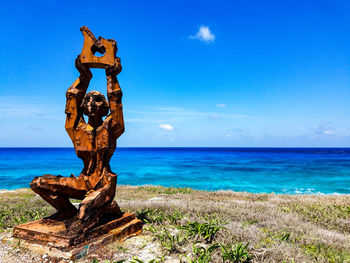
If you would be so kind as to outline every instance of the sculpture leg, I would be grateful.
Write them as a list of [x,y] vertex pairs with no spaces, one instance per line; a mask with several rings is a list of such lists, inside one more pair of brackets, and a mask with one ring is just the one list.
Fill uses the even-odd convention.
[[70,177],[72,178],[58,176],[48,175],[43,176],[34,178],[30,185],[31,189],[42,197],[46,201],[54,207],[58,212],[49,218],[61,220],[74,216],[77,212],[77,210],[73,204],[69,200],[69,198],[82,199],[84,198],[87,191],[85,185],[84,181],[79,177]]
[[87,230],[93,227],[97,223],[98,223],[102,216],[106,214],[112,214],[116,217],[123,215],[117,203],[113,200],[115,195],[116,183],[117,176],[109,173],[109,179],[106,185],[89,194],[80,204],[78,213],[73,223],[69,230],[75,233],[79,233]]

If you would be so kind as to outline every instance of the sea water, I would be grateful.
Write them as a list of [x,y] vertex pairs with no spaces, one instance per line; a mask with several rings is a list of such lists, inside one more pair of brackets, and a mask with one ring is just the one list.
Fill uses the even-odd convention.
[[[180,187],[189,187],[204,190],[223,190],[244,191],[256,193],[320,194],[350,194],[350,148],[117,148],[110,164],[113,172],[118,174],[118,184],[129,185],[156,185]],[[73,148],[0,148],[0,189],[12,189],[28,187],[33,177],[49,174],[68,176],[72,174],[78,176],[83,168],[83,163],[76,155]]]

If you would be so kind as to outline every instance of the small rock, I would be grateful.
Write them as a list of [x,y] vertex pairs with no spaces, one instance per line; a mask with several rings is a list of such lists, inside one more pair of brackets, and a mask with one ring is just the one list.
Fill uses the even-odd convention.
[[164,198],[160,196],[158,196],[156,197],[150,198],[149,201],[159,201],[164,200]]

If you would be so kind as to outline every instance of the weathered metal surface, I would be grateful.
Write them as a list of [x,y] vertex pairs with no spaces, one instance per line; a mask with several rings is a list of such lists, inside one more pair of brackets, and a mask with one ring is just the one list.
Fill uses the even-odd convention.
[[[113,66],[115,59],[115,55],[117,51],[117,44],[115,40],[107,40],[101,37],[100,36],[97,40],[89,29],[89,28],[85,26],[80,29],[84,36],[84,45],[81,54],[81,59],[82,63],[88,64],[89,68],[105,68],[105,66]],[[96,52],[100,54],[100,56],[95,56]]]
[[[79,176],[66,177],[50,175],[46,175],[34,178],[30,185],[31,189],[55,208],[58,212],[47,218],[15,227],[14,232],[15,236],[42,242],[48,242],[60,247],[72,246],[110,230],[121,225],[115,225],[117,221],[121,223],[130,218],[130,214],[123,214],[118,205],[114,200],[117,180],[117,175],[111,171],[109,162],[116,148],[116,141],[124,131],[124,123],[122,105],[122,93],[117,76],[122,70],[120,59],[116,56],[117,48],[115,40],[96,39],[87,27],[80,28],[85,38],[82,54],[77,57],[75,65],[80,74],[78,78],[67,91],[66,95],[67,99],[65,108],[66,118],[65,128],[73,143],[77,156],[83,161],[84,167]],[[107,92],[108,102],[100,92],[94,91],[86,93],[92,76],[90,67],[105,68],[107,83]],[[82,200],[78,209],[70,202],[70,198]],[[104,56],[99,58],[92,56],[96,52],[105,52]],[[85,122],[84,115],[88,116],[88,122]]]
[[[38,239],[33,243],[32,239],[19,243],[24,247],[41,254],[46,254],[52,257],[74,260],[81,258],[101,247],[115,241],[121,241],[133,236],[141,233],[142,229],[142,222],[135,218],[133,214],[125,214],[125,217],[110,222],[109,225],[112,230],[105,232],[104,234],[98,233],[100,231],[92,231],[84,241],[76,245],[71,245],[63,246],[57,242],[57,238],[52,241],[48,241],[44,236],[48,237],[52,236],[52,233],[48,234],[47,231],[41,232],[42,236],[41,243]],[[28,234],[31,231],[29,226],[23,227],[19,230],[18,226],[16,231],[27,231]],[[63,239],[62,233],[58,233],[59,238],[63,240],[74,240],[74,237],[70,236]],[[10,239],[3,240],[1,241],[12,243],[17,245],[16,239]],[[31,224],[43,225],[40,219],[39,221],[28,223]],[[104,227],[102,228],[106,230],[108,228]],[[38,230],[40,234],[40,227]],[[46,230],[48,230],[46,226]]]
[[[92,229],[78,235],[75,235],[67,231],[67,226],[69,226],[69,221],[67,225],[67,220],[62,221],[47,219],[43,219],[16,226],[13,232],[13,236],[29,240],[35,240],[37,243],[49,245],[52,247],[61,248],[68,248],[88,241],[89,240],[105,234],[111,231],[118,232],[120,228],[127,225],[131,222],[138,227],[143,224],[140,220],[136,219],[134,214],[126,213],[121,217],[113,220],[107,219],[107,222]],[[130,229],[131,232],[136,232],[141,229],[135,228],[137,229]],[[122,236],[125,233],[121,233]]]

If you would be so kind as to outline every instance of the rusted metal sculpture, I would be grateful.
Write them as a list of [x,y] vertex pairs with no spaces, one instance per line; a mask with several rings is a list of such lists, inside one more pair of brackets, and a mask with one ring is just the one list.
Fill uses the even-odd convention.
[[[92,232],[98,223],[101,227],[101,221],[111,221],[123,218],[129,218],[126,222],[136,220],[134,216],[129,214],[123,214],[114,199],[116,189],[117,175],[112,172],[109,163],[116,148],[116,140],[124,133],[124,125],[122,105],[122,92],[117,77],[122,69],[120,59],[116,56],[117,44],[115,40],[107,40],[100,37],[97,40],[87,27],[82,27],[81,30],[84,36],[84,45],[81,54],[76,58],[75,65],[80,74],[79,77],[67,91],[66,96],[67,100],[65,109],[66,117],[65,128],[73,143],[77,156],[83,160],[84,168],[79,176],[64,177],[60,176],[48,175],[34,178],[30,185],[32,189],[57,210],[57,212],[40,223],[48,224],[54,222],[59,225],[59,233],[70,240],[67,245],[80,243],[83,238],[79,235],[83,233],[83,237],[88,235],[97,236]],[[108,102],[100,91],[91,91],[86,93],[92,76],[90,68],[105,68],[107,83],[107,92]],[[25,235],[26,227],[17,226],[14,231],[14,235]],[[134,229],[130,234],[139,231],[143,224],[138,221],[134,221]],[[78,209],[70,202],[69,198],[82,200]],[[99,229],[99,233],[109,231],[110,226],[103,230]],[[96,51],[104,55],[100,57],[95,56]],[[88,123],[85,122],[83,115],[88,116]]]
[[[81,62],[90,67],[91,68],[104,68],[107,66],[115,66],[115,61],[117,50],[117,45],[116,41],[111,39],[107,40],[101,37],[100,36],[97,40],[90,30],[86,27],[82,27],[81,30],[84,36],[84,45],[81,54]],[[104,56],[95,56],[96,52],[97,52]]]

